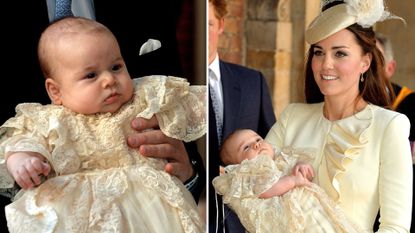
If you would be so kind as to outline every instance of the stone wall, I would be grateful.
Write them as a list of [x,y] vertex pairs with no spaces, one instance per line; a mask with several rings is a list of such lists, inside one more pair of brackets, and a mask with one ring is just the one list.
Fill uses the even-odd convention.
[[245,51],[245,47],[244,43],[245,39],[245,1],[241,0],[228,0],[228,15],[225,20],[225,30],[220,39],[218,47],[218,51],[221,58],[229,62],[244,65],[245,63],[244,55]]

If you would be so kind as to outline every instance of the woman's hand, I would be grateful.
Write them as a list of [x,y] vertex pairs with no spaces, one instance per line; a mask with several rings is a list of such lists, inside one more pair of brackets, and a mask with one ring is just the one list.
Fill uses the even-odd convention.
[[151,119],[135,118],[131,123],[132,127],[136,132],[128,136],[127,142],[130,147],[138,149],[141,154],[145,156],[156,158],[166,159],[168,162],[165,167],[166,172],[177,177],[183,182],[184,182],[193,176],[194,172],[185,147],[182,141],[168,137],[159,129],[159,125],[156,117],[154,115]]

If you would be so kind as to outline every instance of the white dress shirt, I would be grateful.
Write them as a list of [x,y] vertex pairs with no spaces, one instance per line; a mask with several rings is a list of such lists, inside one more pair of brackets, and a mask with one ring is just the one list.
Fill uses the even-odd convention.
[[219,116],[221,120],[222,124],[223,122],[223,107],[224,109],[223,102],[223,92],[222,88],[220,71],[219,64],[219,58],[217,54],[216,57],[213,61],[209,66],[209,86],[215,90],[218,101],[219,107]]

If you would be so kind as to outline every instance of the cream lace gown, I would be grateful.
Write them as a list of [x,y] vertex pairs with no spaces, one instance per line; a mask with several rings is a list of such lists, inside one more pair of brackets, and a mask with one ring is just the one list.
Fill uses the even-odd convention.
[[362,232],[355,225],[348,221],[341,210],[327,195],[321,188],[314,184],[309,187],[305,186],[295,188],[283,195],[265,199],[259,198],[259,195],[270,188],[282,176],[290,173],[292,168],[298,159],[302,161],[309,160],[310,153],[300,149],[284,148],[282,152],[276,155],[273,160],[267,156],[262,155],[250,160],[245,160],[239,165],[230,165],[225,168],[225,173],[215,178],[213,182],[216,192],[223,196],[224,203],[228,204],[233,209],[248,232],[253,233],[344,233]]
[[149,118],[155,114],[164,133],[172,137],[186,141],[192,141],[202,136],[206,132],[205,101],[205,86],[190,86],[184,79],[162,76],[149,76],[135,80],[136,88],[134,98],[116,113],[112,114],[81,115],[57,105],[23,104],[17,106],[17,115],[6,122],[1,128],[2,141],[0,149],[0,188],[12,187],[14,181],[7,173],[5,166],[5,154],[15,151],[35,151],[46,157],[56,173],[54,177],[50,177],[38,187],[18,194],[18,198],[5,208],[9,228],[11,232],[77,232],[204,232],[204,224],[198,215],[197,208],[192,196],[178,179],[164,172],[165,161],[160,159],[145,158],[126,144],[126,136],[133,132],[130,125],[132,119],[137,116]]

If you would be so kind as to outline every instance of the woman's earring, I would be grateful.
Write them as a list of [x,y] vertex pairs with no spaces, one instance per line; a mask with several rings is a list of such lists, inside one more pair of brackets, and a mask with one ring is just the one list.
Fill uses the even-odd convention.
[[364,77],[362,72],[360,76],[360,81],[363,82],[364,82]]

